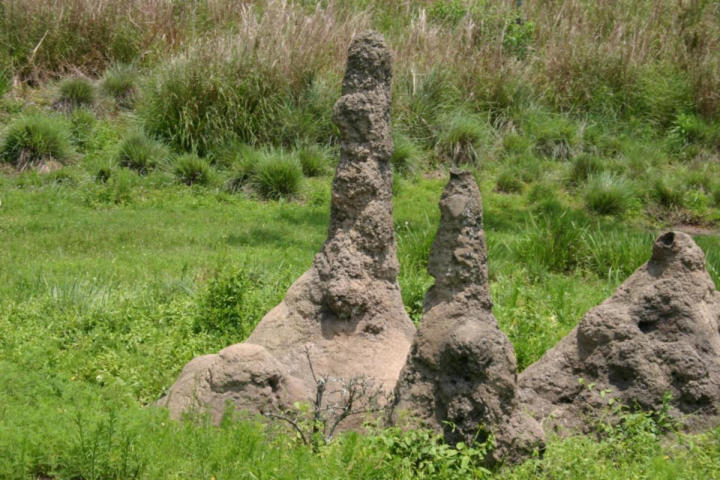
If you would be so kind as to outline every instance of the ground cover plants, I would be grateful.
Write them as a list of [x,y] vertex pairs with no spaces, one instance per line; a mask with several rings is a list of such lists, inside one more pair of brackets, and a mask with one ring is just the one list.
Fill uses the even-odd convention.
[[551,439],[544,455],[517,466],[486,470],[478,460],[484,444],[451,449],[427,432],[408,433],[374,427],[365,434],[345,434],[315,453],[282,428],[228,417],[218,429],[200,415],[175,423],[153,405],[190,359],[242,340],[311,262],[326,235],[333,167],[338,154],[331,107],[339,94],[345,52],[352,33],[372,26],[384,33],[395,54],[393,104],[395,224],[403,301],[413,321],[420,318],[424,294],[433,281],[424,270],[438,218],[437,201],[452,163],[472,169],[482,192],[494,313],[515,349],[521,370],[536,360],[648,258],[655,233],[670,226],[692,227],[716,285],[720,280],[720,176],[720,11],[717,2],[619,1],[610,6],[576,0],[556,2],[516,1],[308,2],[137,2],[65,0],[54,3],[10,0],[0,4],[0,472],[0,478],[609,478],[720,478],[720,430],[689,436],[663,423],[661,415],[627,411],[620,424],[599,425],[595,435]]

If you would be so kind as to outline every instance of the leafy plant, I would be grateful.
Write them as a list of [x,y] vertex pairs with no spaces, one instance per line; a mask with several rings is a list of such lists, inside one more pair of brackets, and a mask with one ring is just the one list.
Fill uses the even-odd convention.
[[179,156],[175,161],[174,172],[179,181],[189,186],[194,185],[207,185],[211,179],[211,168],[207,161],[195,154],[191,153]]
[[69,137],[69,133],[63,122],[58,119],[39,114],[34,114],[23,116],[11,123],[3,137],[0,149],[0,160],[11,164],[20,169],[36,166],[46,161],[57,161],[62,163],[68,160],[71,152]]

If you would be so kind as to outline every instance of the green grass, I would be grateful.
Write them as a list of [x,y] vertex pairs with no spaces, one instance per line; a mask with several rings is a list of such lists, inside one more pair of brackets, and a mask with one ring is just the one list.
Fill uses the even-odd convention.
[[56,100],[56,104],[65,109],[71,110],[80,107],[92,107],[95,101],[95,88],[89,81],[83,78],[77,77],[64,80],[60,83],[58,90],[58,96]]
[[102,92],[112,97],[120,107],[129,108],[133,104],[139,88],[139,72],[133,65],[117,64],[107,69],[100,84]]
[[195,154],[191,153],[182,155],[175,159],[174,164],[174,173],[179,181],[189,186],[196,185],[207,185],[211,182],[213,175],[211,167],[205,159],[201,158]]
[[276,152],[268,151],[262,157],[254,167],[251,182],[253,187],[263,198],[274,199],[295,195],[299,190],[303,175],[302,167],[297,159],[282,152]]
[[0,159],[20,169],[34,166],[46,161],[65,162],[69,160],[71,153],[68,130],[64,122],[57,118],[41,114],[33,114],[16,118],[7,128],[0,138]]
[[167,163],[170,155],[168,149],[160,143],[149,138],[141,133],[133,133],[122,141],[117,152],[115,159],[118,165],[132,169],[141,174],[146,174],[161,165]]

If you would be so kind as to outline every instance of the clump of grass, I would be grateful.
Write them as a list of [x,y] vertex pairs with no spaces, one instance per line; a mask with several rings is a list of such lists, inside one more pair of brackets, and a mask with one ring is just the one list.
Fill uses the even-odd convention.
[[454,164],[477,164],[482,144],[487,142],[490,136],[491,128],[486,119],[474,114],[470,114],[463,111],[455,111],[445,119],[442,130],[439,136],[437,146],[442,156]]
[[302,146],[298,151],[297,154],[303,173],[306,177],[313,177],[322,176],[327,171],[328,165],[327,158],[324,151],[317,145]]
[[572,185],[578,186],[590,177],[598,174],[604,171],[604,167],[603,160],[593,155],[582,155],[575,158],[572,163],[572,168],[570,172],[569,181]]
[[298,192],[302,176],[302,169],[298,161],[291,156],[281,153],[269,152],[256,164],[254,170],[251,181],[254,188],[263,198],[275,199],[292,195]]
[[524,185],[521,179],[520,172],[513,168],[509,168],[502,171],[497,178],[496,183],[496,191],[504,193],[518,193],[522,191]]
[[578,136],[577,127],[569,120],[566,117],[558,115],[547,115],[538,113],[531,116],[528,122],[528,129],[531,133],[534,139],[535,145],[535,150],[538,155],[558,160],[566,160],[572,158],[572,150],[578,141]]
[[256,167],[263,157],[263,152],[242,143],[237,149],[233,151],[231,166],[232,170],[226,183],[227,189],[231,192],[237,192],[245,185],[249,183],[255,173]]
[[71,110],[80,107],[92,107],[95,101],[95,90],[93,85],[86,79],[78,77],[66,79],[60,83],[58,97],[55,104],[58,109]]
[[651,192],[652,197],[661,205],[667,208],[684,206],[685,191],[679,183],[680,182],[672,181],[662,177],[655,180]]
[[179,181],[189,186],[194,185],[206,185],[210,183],[211,177],[211,168],[208,162],[194,153],[190,153],[179,156],[175,162],[174,172]]
[[87,147],[92,137],[92,132],[96,122],[96,116],[92,111],[85,108],[79,108],[74,110],[73,110],[70,116],[71,130],[71,137],[72,141],[78,148],[83,149]]
[[9,163],[20,169],[36,166],[48,161],[55,161],[63,163],[69,159],[71,152],[68,130],[62,121],[58,119],[39,114],[34,114],[29,116],[23,116],[11,123],[3,137],[0,149],[0,159],[4,162]]
[[624,177],[614,175],[604,172],[593,176],[588,179],[588,183],[584,193],[584,199],[587,207],[593,212],[606,215],[618,215],[623,213],[630,209],[634,200],[635,194],[633,185]]
[[121,144],[118,152],[116,156],[116,160],[119,165],[125,167],[135,170],[141,174],[146,174],[168,160],[169,156],[169,151],[164,145],[148,137],[141,133],[135,133],[124,140]]
[[114,98],[118,105],[125,108],[132,107],[138,87],[138,71],[133,65],[121,64],[117,64],[107,69],[104,75],[101,84],[101,88],[104,93]]
[[422,157],[422,153],[419,147],[408,137],[402,134],[393,134],[394,150],[391,159],[391,163],[394,171],[402,175],[410,175],[416,172],[420,167],[420,162]]

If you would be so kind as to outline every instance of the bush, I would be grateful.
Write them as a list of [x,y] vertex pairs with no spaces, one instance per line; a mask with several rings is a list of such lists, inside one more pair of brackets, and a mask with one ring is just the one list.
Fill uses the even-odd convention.
[[141,133],[136,133],[125,139],[120,146],[116,159],[117,163],[121,166],[133,169],[142,174],[146,174],[162,163],[166,162],[169,156],[168,148],[158,142],[147,137]]
[[68,159],[71,153],[69,138],[69,133],[64,123],[57,119],[38,114],[19,118],[10,125],[2,140],[2,144],[0,148],[0,160],[11,164],[20,169],[36,166],[46,161],[57,161],[63,163]]
[[602,214],[614,215],[621,214],[631,208],[634,197],[634,191],[633,187],[629,181],[623,177],[610,174],[605,172],[597,175],[592,176],[589,180],[584,196],[585,203],[589,209],[597,213]]
[[189,153],[181,156],[176,159],[174,172],[179,181],[189,186],[197,184],[200,185],[207,185],[211,179],[211,168],[207,161],[195,154]]
[[418,170],[422,154],[420,149],[411,139],[404,135],[400,134],[393,135],[394,149],[391,159],[393,170],[397,173],[404,175],[410,175]]
[[252,178],[252,184],[256,191],[263,197],[274,199],[295,194],[299,189],[302,176],[302,168],[297,160],[287,155],[268,153],[256,164]]
[[127,108],[131,107],[134,101],[137,90],[137,80],[138,74],[137,70],[133,65],[117,64],[106,70],[101,84],[101,88],[104,93],[114,98],[119,106]]
[[328,162],[324,151],[319,147],[315,145],[301,147],[297,154],[303,173],[306,177],[315,177],[323,175],[327,170]]
[[78,107],[88,107],[93,105],[95,100],[95,93],[93,85],[87,80],[83,78],[71,78],[63,81],[60,85],[58,98],[55,103],[57,108],[71,110]]

